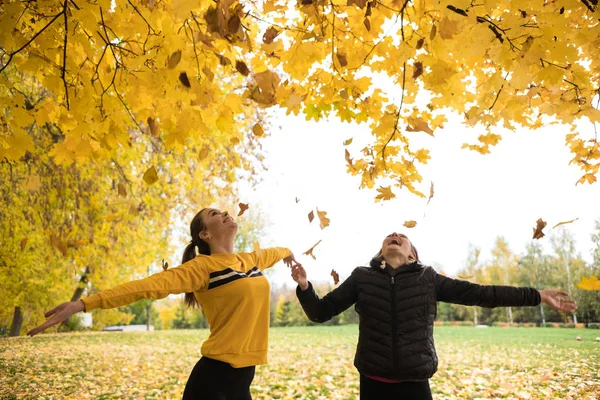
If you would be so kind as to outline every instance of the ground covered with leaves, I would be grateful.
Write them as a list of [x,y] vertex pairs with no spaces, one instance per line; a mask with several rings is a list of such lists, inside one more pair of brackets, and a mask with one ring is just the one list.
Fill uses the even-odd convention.
[[[115,333],[51,334],[30,338],[0,339],[0,399],[180,399],[189,373],[200,356],[199,349],[208,332],[203,330]],[[600,398],[600,341],[594,341],[600,334],[598,330],[582,329],[435,327],[435,338],[440,360],[439,370],[430,382],[435,399],[467,399],[490,398],[530,399],[585,399],[596,400]],[[252,390],[254,399],[357,399],[359,391],[357,372],[352,365],[357,337],[357,326],[271,328],[270,365],[258,367]]]

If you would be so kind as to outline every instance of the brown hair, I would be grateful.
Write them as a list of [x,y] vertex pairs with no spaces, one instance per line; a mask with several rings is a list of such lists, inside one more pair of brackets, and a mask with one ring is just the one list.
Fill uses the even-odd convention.
[[[190,226],[190,231],[192,239],[183,252],[182,260],[182,264],[191,260],[196,257],[196,247],[199,254],[210,255],[210,248],[207,242],[206,242],[200,238],[200,234],[205,228],[202,216],[202,213],[206,208],[196,214],[192,220]],[[199,305],[193,293],[185,293],[184,304],[189,307],[198,307]]]

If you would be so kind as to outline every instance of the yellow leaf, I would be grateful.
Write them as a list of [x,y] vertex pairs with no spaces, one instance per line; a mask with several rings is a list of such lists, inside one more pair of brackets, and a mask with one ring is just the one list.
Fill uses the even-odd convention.
[[583,290],[593,291],[597,291],[600,290],[600,281],[596,276],[592,276],[588,278],[587,277],[583,277],[581,278],[581,282],[577,283],[577,287]]
[[330,220],[326,217],[327,213],[328,212],[323,211],[319,211],[317,208],[317,214],[320,220],[320,228],[323,229],[328,226],[329,226],[330,222]]
[[440,36],[443,40],[452,39],[454,35],[458,33],[459,29],[459,26],[457,22],[446,17],[445,17],[440,20],[439,26],[439,30]]
[[158,181],[158,175],[156,170],[154,166],[153,166],[148,169],[145,172],[143,176],[144,181],[149,185],[151,185]]
[[311,247],[311,248],[302,254],[307,255],[308,255],[312,257],[315,261],[316,259],[316,258],[313,253],[313,252],[315,248],[321,241],[320,239],[316,244]]
[[430,187],[430,192],[429,197],[427,203],[428,205],[430,201],[433,198],[434,194],[434,184],[432,181]]
[[416,221],[412,220],[408,220],[410,221],[405,221],[403,225],[404,226],[408,228],[413,228],[417,225]]
[[552,229],[553,229],[561,225],[569,224],[574,222],[575,221],[579,219],[577,218],[575,218],[575,219],[567,221],[561,222],[558,223],[551,228]]
[[24,130],[20,129],[13,129],[13,135],[5,139],[7,144],[5,149],[0,149],[0,161],[3,161],[5,157],[6,159],[16,161],[25,155],[26,151],[30,151],[30,152],[34,150],[34,144],[32,138]]
[[345,140],[343,143],[344,146],[350,145],[352,143],[353,139],[352,138]]
[[389,200],[394,198],[397,196],[391,191],[391,186],[386,186],[388,187],[379,187],[376,191],[380,193],[376,196],[376,201],[387,200]]
[[406,129],[408,131],[412,132],[419,131],[423,131],[433,136],[434,132],[433,131],[429,126],[427,122],[421,118],[417,118],[409,117],[408,120],[409,124]]
[[209,148],[208,146],[204,146],[201,150],[199,154],[199,161],[201,161],[207,158],[209,154]]

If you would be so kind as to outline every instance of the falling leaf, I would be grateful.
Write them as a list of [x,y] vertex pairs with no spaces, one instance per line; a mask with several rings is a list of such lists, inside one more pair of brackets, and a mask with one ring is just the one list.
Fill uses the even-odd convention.
[[336,285],[339,283],[339,277],[338,273],[334,270],[332,268],[331,275],[333,278],[335,286]]
[[433,136],[434,132],[433,131],[429,126],[426,121],[419,117],[420,118],[414,118],[410,117],[407,122],[411,125],[407,126],[406,130],[411,132],[422,131],[427,133]]
[[124,184],[122,183],[117,184],[118,194],[122,197],[126,197],[126,189]]
[[143,176],[143,180],[149,185],[151,185],[158,181],[158,177],[156,169],[153,166],[148,169],[145,172]]
[[26,179],[24,184],[24,188],[28,191],[32,193],[38,191],[41,185],[41,181],[39,176],[37,175],[28,175]]
[[237,60],[236,63],[235,67],[237,71],[241,73],[242,75],[247,76],[249,75],[250,71],[246,64],[242,61]]
[[163,271],[166,271],[167,270],[169,266],[168,262],[166,262],[163,258],[162,263],[162,267]]
[[581,282],[577,283],[577,287],[583,290],[592,291],[596,291],[600,290],[600,281],[596,276],[592,276],[588,278],[587,277],[583,277],[581,278]]
[[351,157],[350,158],[350,154],[346,148],[345,151],[345,158],[348,164],[353,165],[353,161]]
[[389,200],[396,197],[396,195],[392,192],[391,187],[392,186],[388,186],[386,187],[379,187],[376,191],[380,193],[376,196],[376,201],[387,200]]
[[311,223],[314,218],[314,213],[311,209],[311,211],[308,215],[309,223]]
[[237,216],[239,217],[240,216],[247,210],[249,209],[249,208],[248,204],[245,204],[240,202],[239,205],[240,210]]
[[181,59],[182,54],[182,50],[178,50],[174,52],[168,57],[167,64],[168,68],[171,69],[175,68],[179,63]]
[[279,34],[280,33],[277,29],[273,27],[269,27],[263,36],[263,42],[266,44],[271,44],[274,40]]
[[147,123],[151,134],[152,136],[157,137],[159,136],[159,128],[157,123],[155,119],[151,117],[148,117],[147,119]]
[[553,229],[561,225],[569,224],[574,222],[575,221],[579,219],[577,218],[575,218],[575,219],[567,221],[561,222],[558,223],[551,228],[552,229]]
[[29,238],[25,237],[21,239],[20,244],[20,248],[22,252],[25,248],[27,244],[28,240],[28,239]]
[[296,204],[298,204],[300,200],[296,197],[295,200]]
[[458,275],[459,278],[465,280],[467,280],[473,278],[473,276],[466,276]]
[[329,226],[330,222],[330,220],[326,217],[327,213],[328,212],[323,211],[319,211],[317,208],[317,214],[320,220],[320,228],[323,229],[328,226]]
[[322,241],[320,239],[316,244],[311,247],[311,248],[302,254],[307,255],[308,255],[312,257],[315,261],[316,259],[316,258],[313,253],[313,251],[317,245]]
[[414,80],[423,74],[423,66],[422,62],[419,61],[414,63],[413,78]]
[[417,225],[416,221],[412,220],[409,220],[404,222],[403,226],[409,228],[413,228]]
[[67,256],[67,248],[66,243],[64,243],[58,235],[52,234],[50,240],[51,244],[61,252],[63,256]]
[[260,137],[264,135],[264,131],[262,127],[259,123],[257,123],[253,126],[252,130],[255,136]]
[[532,230],[534,231],[533,235],[533,239],[539,239],[545,236],[546,235],[542,232],[543,228],[547,225],[546,221],[545,223],[541,218],[536,221],[536,227]]
[[187,75],[186,72],[181,72],[179,76],[179,80],[185,87],[190,88],[191,88],[191,85]]
[[199,154],[199,161],[201,161],[207,158],[209,154],[209,148],[208,146],[204,146],[201,150]]
[[430,192],[429,197],[427,202],[427,206],[428,205],[430,201],[434,196],[434,184],[435,183],[431,182],[430,187]]
[[345,54],[341,53],[336,53],[336,56],[341,67],[343,67],[347,66],[347,59]]
[[353,140],[353,138],[352,138],[345,140],[343,143],[344,146],[347,146],[351,144]]

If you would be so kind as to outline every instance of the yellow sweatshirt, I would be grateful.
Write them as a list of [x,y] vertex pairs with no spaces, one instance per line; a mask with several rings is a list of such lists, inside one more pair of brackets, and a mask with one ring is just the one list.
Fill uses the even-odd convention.
[[130,282],[82,299],[86,312],[96,308],[112,308],[126,305],[144,298],[161,299],[170,294],[188,293],[193,292],[203,309],[210,326],[210,336],[202,345],[201,352],[204,356],[231,364],[235,368],[258,365],[267,363],[268,335],[270,312],[270,284],[261,272],[292,253],[286,248],[269,248],[250,253],[201,255],[179,266],[151,276],[145,279]]

